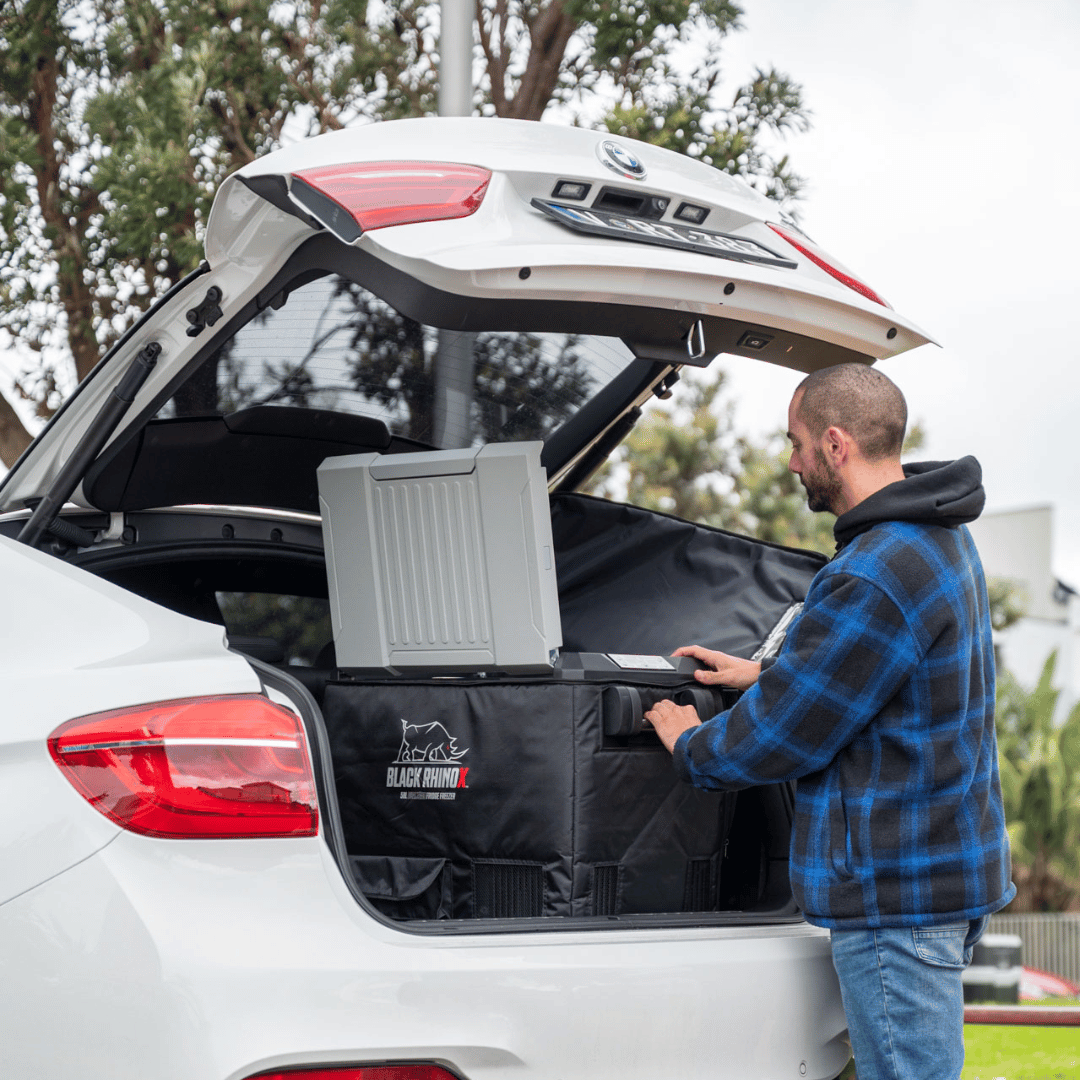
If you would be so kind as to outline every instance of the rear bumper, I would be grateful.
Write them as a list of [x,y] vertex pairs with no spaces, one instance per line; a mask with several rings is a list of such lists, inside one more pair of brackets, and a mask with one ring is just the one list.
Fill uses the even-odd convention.
[[0,1074],[51,1080],[240,1080],[264,1069],[304,1064],[402,1060],[440,1061],[468,1080],[520,1080],[523,1074],[563,1080],[652,1080],[669,1073],[683,1080],[761,1077],[834,1077],[846,1063],[845,1024],[826,934],[810,926],[430,937],[386,927],[358,908],[321,840],[170,842],[123,834],[96,855],[0,908],[0,948],[5,1002],[0,1014]]

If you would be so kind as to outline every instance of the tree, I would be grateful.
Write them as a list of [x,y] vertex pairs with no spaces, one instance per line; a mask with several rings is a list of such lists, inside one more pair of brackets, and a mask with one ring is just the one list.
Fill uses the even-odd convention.
[[1006,578],[988,578],[987,583],[992,625],[994,631],[1002,631],[1013,625],[1026,615],[1030,601],[1025,588],[1017,582]]
[[[14,390],[45,419],[149,302],[196,265],[213,191],[227,174],[292,137],[325,131],[350,123],[434,112],[436,102],[438,6],[433,0],[402,0],[370,9],[363,0],[10,0],[0,12],[0,57],[6,74],[0,92],[0,341],[6,336],[25,365]],[[670,146],[743,176],[781,200],[797,197],[800,182],[785,158],[770,154],[767,135],[806,127],[799,86],[775,71],[759,71],[725,103],[720,100],[722,40],[739,26],[740,8],[725,0],[479,0],[475,53],[481,76],[475,107],[483,114],[538,120],[554,105],[562,118]],[[0,461],[9,465],[31,437],[10,401],[0,397]]]
[[1073,708],[1062,726],[1055,726],[1054,719],[1060,692],[1052,685],[1057,656],[1056,651],[1048,657],[1035,688],[1028,692],[1007,672],[999,678],[996,718],[1002,792],[1013,860],[1013,877],[1018,891],[1010,911],[1080,911],[1080,704]]
[[[680,384],[674,408],[657,408],[636,426],[611,464],[605,467],[591,488],[599,495],[624,495],[626,500],[647,509],[658,510],[692,521],[720,524],[728,514],[728,485],[725,481],[737,463],[732,432],[733,406],[719,401],[725,382],[721,371],[715,381]],[[624,494],[613,480],[615,462],[621,463],[627,472]]]
[[[339,127],[365,94],[376,92],[381,63],[396,60],[384,38],[362,48],[363,0],[319,0],[294,6],[292,19],[276,18],[273,0],[220,0],[197,4],[184,0],[12,0],[0,15],[0,49],[5,73],[0,108],[0,325],[36,363],[28,367],[15,389],[46,417],[155,295],[195,267],[201,255],[201,233],[216,186],[230,172],[279,144],[286,122],[301,117],[314,132]],[[7,409],[0,416],[0,446],[18,448],[30,437]]]

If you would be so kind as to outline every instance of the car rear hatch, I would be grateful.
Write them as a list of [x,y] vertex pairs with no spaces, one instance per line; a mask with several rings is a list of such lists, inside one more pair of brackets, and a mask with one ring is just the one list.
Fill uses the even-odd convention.
[[[428,327],[428,349],[438,423],[408,434],[387,402],[401,373],[375,362],[358,387],[363,405],[328,408],[383,420],[392,432],[430,446],[467,445],[493,436],[477,427],[476,412],[524,408],[545,419],[527,434],[545,438],[545,464],[554,487],[574,487],[631,426],[627,416],[683,364],[703,365],[723,351],[807,371],[844,360],[872,361],[927,342],[927,336],[786,222],[776,206],[736,178],[670,152],[582,130],[508,121],[430,119],[355,128],[288,147],[248,165],[222,184],[207,225],[205,265],[163,297],[93,371],[0,486],[0,511],[17,509],[41,497],[137,356],[151,351],[157,361],[97,462],[97,474],[155,418],[224,414],[263,403],[308,405],[331,386],[295,383],[243,393],[241,386],[221,386],[212,402],[201,396],[196,375],[244,326],[258,327],[297,290],[326,275],[362,288],[405,319]],[[519,360],[555,373],[526,386],[510,403],[455,385],[475,360],[454,360],[450,334],[549,335]],[[584,384],[554,401],[551,391],[570,338],[583,335],[608,341],[621,357],[594,367]],[[313,417],[296,422],[244,416],[232,425],[253,434],[318,426]],[[204,501],[188,482],[181,493],[161,489],[156,503]],[[104,497],[75,486],[73,502],[102,509]],[[339,334],[321,312],[310,319],[307,333]],[[230,502],[266,501],[256,486],[232,491]],[[496,438],[522,437],[502,425]],[[299,509],[295,497],[273,503]]]

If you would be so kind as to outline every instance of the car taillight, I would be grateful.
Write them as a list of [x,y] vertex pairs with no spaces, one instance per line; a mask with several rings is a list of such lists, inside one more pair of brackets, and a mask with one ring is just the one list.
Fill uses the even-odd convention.
[[255,694],[174,700],[85,716],[64,723],[49,737],[49,752],[67,779],[97,810],[124,828],[146,835],[169,838],[230,838],[316,835],[318,824],[316,792],[303,729],[295,713]]
[[383,1064],[364,1066],[328,1066],[306,1067],[258,1073],[247,1080],[459,1080],[445,1068],[430,1064]]
[[292,173],[290,196],[345,241],[350,242],[364,232],[383,227],[466,217],[474,213],[481,204],[491,178],[490,170],[464,164],[412,161],[396,161],[327,166]]
[[886,307],[891,308],[890,304],[864,282],[836,264],[829,255],[815,245],[807,238],[781,225],[768,223],[770,228],[809,259],[820,268],[842,283],[865,297]]

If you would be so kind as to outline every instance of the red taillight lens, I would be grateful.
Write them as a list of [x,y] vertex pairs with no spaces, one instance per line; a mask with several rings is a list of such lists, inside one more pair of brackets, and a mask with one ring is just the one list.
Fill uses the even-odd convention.
[[438,1066],[429,1064],[386,1064],[370,1066],[335,1066],[307,1067],[260,1073],[253,1076],[248,1080],[459,1080],[452,1073]]
[[891,308],[890,304],[865,283],[834,263],[829,255],[823,251],[806,238],[778,224],[768,223],[770,228],[809,259],[820,268],[845,285],[867,298],[884,306]]
[[491,171],[470,165],[432,162],[376,162],[322,167],[293,173],[293,195],[318,217],[318,200],[305,199],[295,184],[299,181],[347,212],[363,231],[389,226],[467,217],[480,207],[491,178]]
[[48,740],[51,755],[69,781],[96,809],[124,828],[150,836],[173,838],[228,838],[315,835],[319,826],[315,786],[302,726],[296,714],[256,694],[169,701],[82,717],[61,725]]

